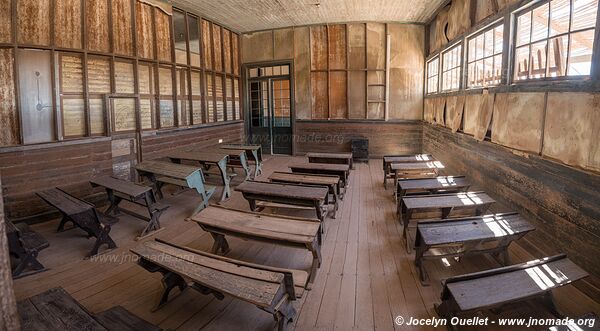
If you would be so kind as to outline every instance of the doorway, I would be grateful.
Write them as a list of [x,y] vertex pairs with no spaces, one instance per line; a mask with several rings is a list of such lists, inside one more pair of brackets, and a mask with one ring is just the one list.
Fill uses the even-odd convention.
[[292,155],[292,112],[293,98],[289,64],[286,65],[252,67],[248,69],[248,90],[250,110],[249,114],[250,118],[249,136],[251,143],[262,145],[263,151],[272,154]]

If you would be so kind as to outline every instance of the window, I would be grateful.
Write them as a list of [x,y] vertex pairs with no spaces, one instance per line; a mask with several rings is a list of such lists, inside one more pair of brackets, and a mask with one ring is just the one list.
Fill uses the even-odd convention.
[[59,55],[60,61],[60,104],[62,111],[62,117],[63,133],[64,137],[81,137],[86,136],[87,131],[84,93],[83,62],[81,55],[75,54],[68,54],[64,53]]
[[598,0],[552,0],[519,13],[516,18],[516,42],[514,70],[514,80],[523,80],[573,76],[586,76],[590,74]]
[[161,128],[172,127],[175,125],[174,116],[173,91],[173,79],[172,72],[171,68],[161,67],[158,69],[159,85],[159,90],[158,88],[159,95],[160,125]]
[[185,14],[178,11],[173,11],[173,17],[172,15],[174,33],[175,57],[177,64],[187,64],[187,34],[186,30],[187,28]]
[[138,80],[140,99],[140,107],[141,129],[151,129],[156,128],[155,103],[154,72],[154,68],[152,64],[139,62],[138,67]]
[[439,56],[427,62],[427,93],[430,94],[437,93],[439,84]]
[[442,58],[442,91],[451,91],[458,90],[460,86],[461,66],[462,44],[457,44],[459,45],[454,46],[443,53]]
[[471,88],[476,87],[486,87],[500,84],[502,73],[503,32],[505,28],[501,23],[468,39],[468,55],[467,66],[468,70],[467,81],[467,87]]

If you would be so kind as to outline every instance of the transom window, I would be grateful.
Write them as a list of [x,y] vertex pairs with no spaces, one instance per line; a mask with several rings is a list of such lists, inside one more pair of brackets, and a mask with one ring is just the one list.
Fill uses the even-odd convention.
[[459,43],[455,46],[449,49],[443,53],[442,58],[442,91],[449,91],[458,90],[460,87],[461,65],[462,44]]
[[429,61],[427,65],[427,93],[429,94],[438,92],[439,80],[439,57],[435,57],[435,58]]
[[468,59],[467,63],[468,72],[467,87],[486,87],[500,84],[501,80],[502,66],[503,38],[504,27],[501,23],[479,33],[468,39]]
[[550,77],[581,76],[586,76],[590,74],[595,28],[598,4],[598,0],[552,0],[522,12],[517,15],[515,60],[514,65],[514,80],[538,79]]

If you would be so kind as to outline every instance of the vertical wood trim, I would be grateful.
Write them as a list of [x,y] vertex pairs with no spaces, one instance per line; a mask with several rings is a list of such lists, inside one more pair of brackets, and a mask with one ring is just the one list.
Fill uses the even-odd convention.
[[[223,110],[223,117],[224,121],[228,121],[227,112],[227,97],[226,84],[227,78],[225,60],[225,51],[224,44],[225,46],[224,37],[224,29],[221,25],[219,27],[221,43],[220,47],[221,49],[221,60],[222,66],[221,71],[222,75],[221,84],[222,88]],[[231,42],[230,47],[231,49]]]
[[200,65],[201,69],[200,72],[201,78],[200,76],[201,98],[202,102],[201,103],[201,114],[202,120],[201,118],[202,123],[207,123],[208,110],[207,106],[206,85],[206,66],[205,62],[206,62],[205,56],[204,45],[204,30],[202,22],[204,20],[200,17],[198,17],[198,26],[200,49],[200,61],[201,61]]
[[368,29],[367,24],[369,23],[364,23],[365,37],[365,46],[364,50],[365,54],[365,61],[364,65],[365,71],[365,110],[364,119],[368,119],[368,109],[369,105],[368,101],[369,97],[369,93],[368,85],[369,87],[368,74],[369,70],[368,69]]
[[215,58],[214,35],[213,21],[209,22],[210,31],[210,48],[212,56],[211,55],[212,61],[211,65],[212,85],[212,91],[213,89],[212,97],[213,101],[212,105],[213,109],[213,122],[217,122],[218,117],[217,113],[216,94],[216,77]]
[[[18,58],[17,53],[18,49],[17,44],[18,19],[15,19],[18,17],[17,8],[17,0],[11,0],[11,13],[14,20],[11,26],[11,37],[14,44],[13,48],[13,69],[14,81],[13,79],[14,88],[15,102],[17,119],[19,127],[19,144],[24,144],[23,125],[23,121],[20,110],[20,90],[19,81]],[[0,190],[1,192],[1,185]]]
[[[4,214],[4,208],[2,190],[0,190],[0,330],[20,330],[20,320],[17,308],[16,300],[13,288],[13,283],[10,262],[8,243],[6,232],[6,220]],[[0,179],[0,187],[2,187]]]
[[134,91],[135,97],[136,95],[135,102],[136,126],[136,146],[137,150],[136,157],[137,162],[142,162],[142,142],[143,140],[141,136],[142,129],[141,112],[141,100],[139,94],[139,63],[137,33],[137,5],[137,0],[131,0],[131,4],[132,12],[131,10],[132,20],[132,39],[133,53],[135,58],[133,62]]
[[312,27],[308,27],[308,37],[309,43],[308,48],[309,68],[309,88],[308,88],[310,99],[310,116],[311,120],[315,119],[313,115],[314,113],[312,89],[312,36]]
[[350,113],[350,103],[349,99],[350,91],[349,84],[350,86],[350,82],[349,49],[349,33],[348,24],[344,24],[345,34],[345,40],[346,48],[345,46],[346,68],[346,118],[347,120],[350,116],[349,111]]
[[173,115],[173,127],[179,127],[179,108],[177,90],[178,90],[177,81],[178,70],[176,62],[175,39],[175,35],[173,17],[172,15],[169,15],[169,21],[168,19],[169,27],[169,31],[171,35],[171,41],[170,45],[171,51],[171,59],[172,63],[170,64],[172,75],[172,85]]
[[155,122],[154,129],[161,129],[160,112],[160,106],[159,87],[158,70],[159,68],[157,64],[158,60],[158,51],[156,27],[156,12],[156,8],[152,7],[151,14],[151,20],[153,35],[153,49],[154,61],[151,65],[153,69],[152,68],[152,73],[154,81],[153,91],[154,111],[155,112],[154,119]]
[[109,53],[113,54],[115,48],[113,44],[114,43],[114,39],[113,32],[114,34],[113,27],[113,15],[112,4],[112,0],[107,0],[108,20],[108,27],[109,34],[108,32],[109,42]]
[[386,23],[386,48],[385,81],[385,109],[384,120],[387,121],[389,120],[389,111],[390,85],[389,87],[390,81],[390,66],[391,44],[391,36],[389,33],[388,26]]
[[325,40],[327,44],[327,79],[326,83],[327,87],[327,100],[328,104],[327,111],[327,120],[331,120],[331,108],[330,87],[330,80],[331,76],[330,67],[330,50],[329,33],[330,25],[326,25],[326,38]]
[[599,31],[600,23],[600,4],[597,10],[594,41],[592,50],[593,54],[591,68],[591,76],[592,80],[600,80],[600,29]]

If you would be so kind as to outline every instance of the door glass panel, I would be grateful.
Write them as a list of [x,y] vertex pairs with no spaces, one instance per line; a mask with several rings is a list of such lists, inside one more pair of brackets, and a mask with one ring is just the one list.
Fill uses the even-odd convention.
[[274,123],[274,127],[290,127],[290,117],[291,113],[290,102],[290,81],[286,79],[287,80],[277,80],[273,81],[273,105]]

